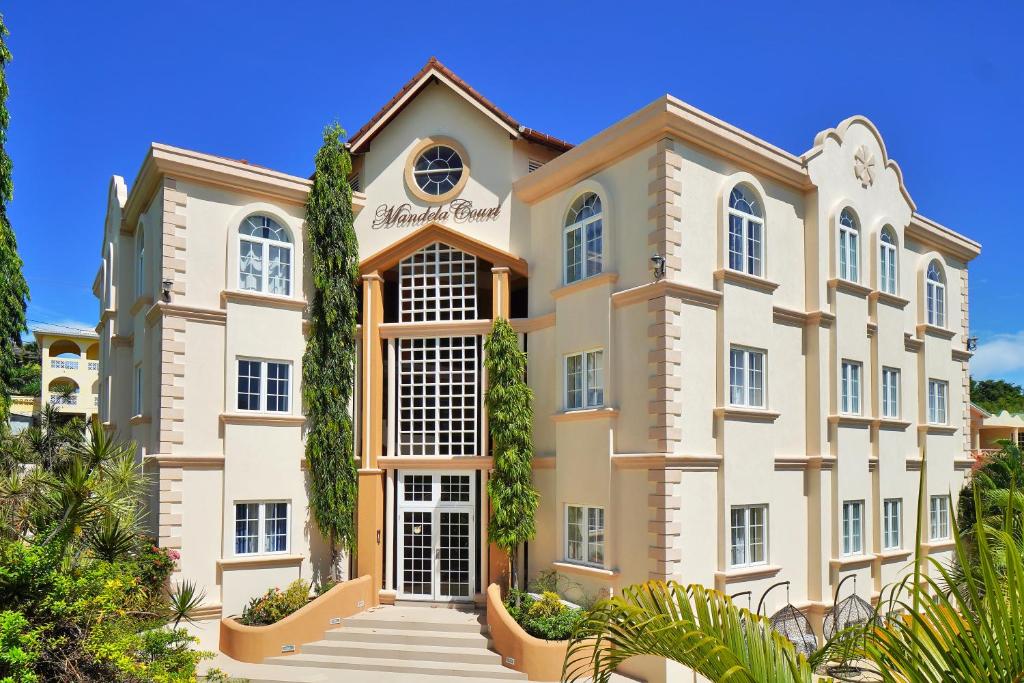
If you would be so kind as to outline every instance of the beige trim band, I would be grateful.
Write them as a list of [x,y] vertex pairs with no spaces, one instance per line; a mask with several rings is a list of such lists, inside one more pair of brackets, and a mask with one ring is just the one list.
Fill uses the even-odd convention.
[[222,413],[220,416],[220,423],[225,424],[271,426],[301,426],[305,424],[305,417],[300,415],[284,415],[258,414]]
[[726,268],[722,268],[714,272],[714,279],[717,284],[727,283],[770,294],[780,287],[778,283],[742,272]]
[[620,291],[612,294],[612,303],[615,308],[646,302],[651,299],[662,297],[671,297],[690,304],[707,308],[717,309],[723,298],[722,293],[715,290],[709,290],[677,282],[671,282],[664,280],[654,282]]
[[307,306],[306,299],[300,299],[270,295],[265,293],[237,290],[223,290],[220,294],[221,306],[225,307],[228,302],[304,311]]
[[493,458],[486,456],[465,456],[443,457],[413,456],[386,456],[377,458],[376,464],[380,470],[399,469],[429,469],[433,470],[440,469],[463,470],[489,470],[493,468]]
[[283,554],[281,555],[266,555],[249,557],[245,556],[218,559],[216,563],[218,568],[223,570],[244,569],[277,566],[288,566],[300,564],[305,560],[305,556],[297,554]]
[[603,272],[603,273],[582,279],[567,285],[551,290],[550,293],[551,298],[556,300],[570,295],[596,287],[604,285],[611,285],[618,281],[618,272]]

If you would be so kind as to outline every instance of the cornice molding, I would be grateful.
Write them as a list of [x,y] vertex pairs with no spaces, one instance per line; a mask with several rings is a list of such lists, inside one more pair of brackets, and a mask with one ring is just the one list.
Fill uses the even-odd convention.
[[150,307],[146,314],[145,318],[147,325],[153,325],[160,317],[171,317],[180,318],[196,322],[201,322],[220,325],[226,324],[226,312],[222,309],[201,308],[161,302],[157,302]]
[[868,298],[874,290],[867,286],[854,282],[840,278],[833,278],[827,281],[828,286],[831,290],[848,294],[860,298]]
[[262,413],[247,414],[235,413],[222,413],[219,417],[221,424],[246,425],[273,426],[301,426],[305,424],[305,417],[300,415],[277,415]]
[[727,268],[723,268],[715,271],[713,275],[716,283],[720,286],[724,283],[732,284],[756,291],[768,294],[774,293],[779,286],[779,284],[770,280]]
[[567,422],[572,422],[602,419],[614,419],[618,417],[619,413],[619,409],[608,407],[601,408],[584,409],[564,411],[551,415],[551,420],[556,423]]
[[684,455],[669,453],[616,453],[611,456],[612,465],[617,469],[626,470],[651,470],[674,469],[699,472],[710,471],[717,471],[721,466],[723,459],[721,455]]
[[220,294],[221,307],[225,308],[227,303],[235,303],[305,311],[308,302],[304,299],[276,296],[263,293],[237,290],[223,290]]
[[903,310],[910,302],[909,300],[901,297],[878,290],[874,290],[869,295],[869,300],[872,302],[877,302]]
[[489,456],[463,456],[441,457],[417,456],[382,456],[377,459],[377,465],[380,470],[399,469],[425,469],[430,470],[445,469],[489,470],[493,468],[493,458]]
[[775,422],[782,414],[778,411],[771,410],[760,408],[751,408],[735,406],[719,406],[713,409],[715,417],[733,421],[760,422],[771,423]]
[[224,468],[225,460],[225,456],[187,456],[167,454],[144,455],[144,462],[154,462],[160,467],[167,467],[187,469],[211,469],[215,470]]
[[614,285],[618,280],[618,272],[605,272],[600,274],[583,279],[550,291],[551,298],[555,300],[597,287],[607,285]]
[[832,414],[828,416],[828,423],[844,427],[868,427],[872,426],[875,420],[871,416],[846,414]]
[[951,340],[956,336],[957,332],[953,330],[925,323],[917,325],[916,330],[917,336],[922,339],[926,336],[932,336],[946,340]]
[[707,308],[717,309],[723,298],[722,293],[716,290],[711,290],[671,281],[661,280],[612,293],[612,307],[620,307],[648,301],[655,298],[668,297],[676,298],[686,303]]

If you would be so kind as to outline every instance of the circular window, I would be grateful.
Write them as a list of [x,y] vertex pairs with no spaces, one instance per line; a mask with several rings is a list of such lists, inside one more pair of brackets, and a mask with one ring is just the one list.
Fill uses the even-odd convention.
[[455,141],[447,138],[434,137],[424,139],[413,149],[406,166],[406,179],[410,192],[423,200],[433,203],[443,202],[454,196],[463,189],[468,178],[469,170],[469,162],[464,149]]

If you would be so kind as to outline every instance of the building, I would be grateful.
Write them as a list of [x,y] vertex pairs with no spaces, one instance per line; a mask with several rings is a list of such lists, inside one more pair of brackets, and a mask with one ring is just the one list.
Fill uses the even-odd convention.
[[1024,448],[1024,416],[1017,414],[1011,414],[1005,410],[995,415],[972,403],[970,409],[972,443],[971,447],[976,455],[983,455],[1000,450],[1000,441],[1007,440],[1014,443]]
[[[360,472],[358,571],[375,577],[382,600],[476,601],[505,564],[486,541],[486,484],[490,467],[481,342],[495,316],[510,317],[528,354],[528,380],[535,394],[535,483],[541,494],[537,537],[523,552],[528,575],[553,569],[597,596],[652,577],[704,583],[732,594],[789,580],[788,596],[819,628],[840,579],[855,573],[859,595],[869,600],[904,570],[913,549],[916,513],[926,515],[924,551],[944,558],[950,551],[950,500],[971,464],[968,401],[968,265],[980,245],[921,215],[873,123],[856,115],[818,134],[805,154],[793,155],[667,95],[575,146],[524,126],[432,59],[351,139],[363,296],[355,423]],[[134,438],[159,484],[153,502],[160,543],[182,549],[179,573],[207,587],[208,617],[238,613],[251,595],[324,570],[325,550],[307,514],[300,379],[306,306],[310,296],[302,211],[309,180],[229,159],[154,143],[131,187],[113,177],[96,295],[101,299],[101,411],[104,424]],[[637,660],[624,672],[662,681],[673,665]],[[783,605],[788,593],[779,590],[765,601],[769,612]],[[927,479],[927,501],[916,507],[921,472]]]
[[31,328],[40,351],[42,404],[49,404],[62,415],[90,421],[98,412],[99,394],[99,336],[94,330],[82,329],[61,325],[38,324]]
[[11,434],[17,434],[23,431],[32,425],[36,415],[40,412],[40,396],[12,395],[9,415],[8,420],[8,426]]

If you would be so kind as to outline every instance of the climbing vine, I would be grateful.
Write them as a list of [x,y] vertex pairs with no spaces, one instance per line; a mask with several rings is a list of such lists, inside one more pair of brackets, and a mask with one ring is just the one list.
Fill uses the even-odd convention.
[[10,119],[7,102],[9,92],[6,77],[6,67],[11,58],[5,38],[9,34],[0,14],[0,424],[6,424],[9,410],[11,387],[15,380],[14,373],[17,365],[14,353],[15,346],[20,345],[22,333],[26,326],[26,312],[29,289],[22,272],[22,261],[18,253],[16,238],[8,218],[7,207],[13,195],[12,163],[6,151],[7,131]]
[[525,381],[526,355],[519,347],[518,336],[507,319],[497,318],[485,343],[488,384],[486,394],[489,429],[493,444],[494,469],[486,485],[493,510],[488,529],[489,540],[508,554],[510,586],[518,587],[517,558],[519,545],[534,538],[536,534],[535,516],[539,502],[539,495],[532,483],[532,457],[533,394]]
[[309,333],[303,361],[303,392],[307,419],[306,454],[310,475],[310,507],[314,521],[329,544],[332,558],[331,578],[341,579],[340,562],[342,551],[354,552],[356,544],[356,511],[358,491],[358,473],[354,453],[353,426],[351,409],[355,376],[355,357],[358,311],[358,242],[353,223],[352,192],[348,179],[351,169],[351,158],[343,142],[345,132],[337,123],[325,128],[322,145],[315,158],[315,171],[306,206],[307,249],[313,283]]

